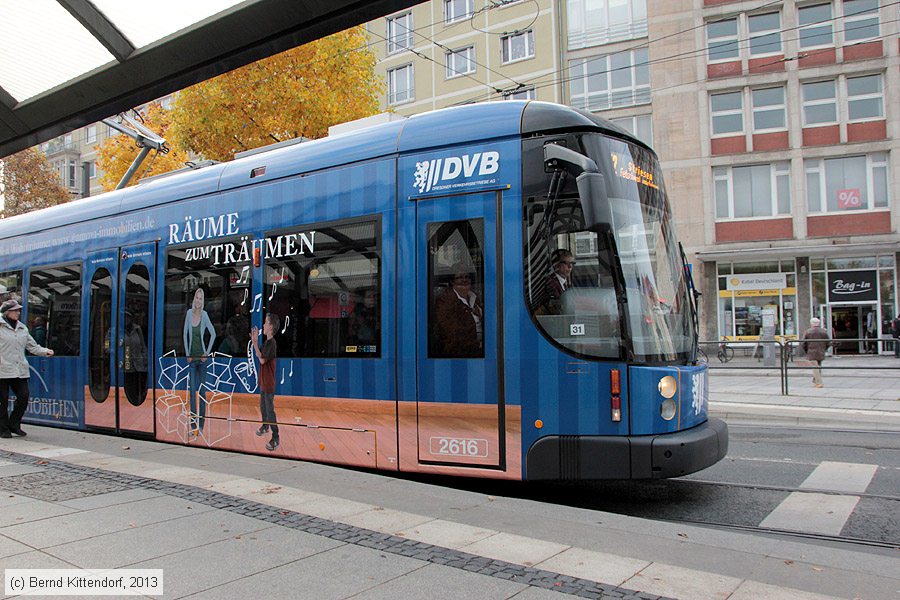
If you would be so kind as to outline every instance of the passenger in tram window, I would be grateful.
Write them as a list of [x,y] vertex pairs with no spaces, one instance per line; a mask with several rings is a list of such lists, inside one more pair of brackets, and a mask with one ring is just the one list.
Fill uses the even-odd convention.
[[804,333],[801,348],[806,354],[808,359],[814,362],[813,373],[813,383],[815,387],[820,388],[824,386],[821,371],[821,366],[824,359],[826,350],[830,344],[829,335],[821,326],[821,320],[813,317],[810,321],[810,328]]
[[237,321],[238,317],[233,317],[225,324],[225,334],[217,351],[220,353],[230,357],[241,356],[243,348],[239,340],[238,332],[239,326]]
[[378,344],[378,333],[377,329],[378,317],[377,291],[373,288],[368,288],[363,293],[362,301],[356,303],[351,314],[349,327],[348,340],[348,345],[367,346]]
[[143,330],[138,323],[146,322],[146,317],[143,312],[139,312],[136,319],[131,313],[126,311],[126,315],[124,346],[124,386],[127,399],[134,405],[140,405],[146,397],[148,370],[148,362],[146,336]]
[[32,321],[31,332],[32,336],[37,343],[42,346],[46,343],[47,330],[46,321],[42,316],[36,316]]
[[484,309],[482,301],[472,289],[473,273],[468,269],[457,267],[452,270],[454,276],[450,286],[443,291],[437,299],[435,305],[435,335],[438,356],[450,358],[482,357],[484,345]]
[[206,397],[202,387],[205,381],[206,369],[206,361],[210,354],[216,338],[215,330],[204,307],[205,303],[205,290],[198,286],[193,295],[191,307],[186,314],[183,331],[184,346],[189,368],[188,387],[191,410],[191,435],[198,436],[204,427],[206,408]]
[[[27,328],[20,320],[22,307],[16,299],[9,299],[0,306],[0,438],[11,438],[13,434],[20,436],[27,435],[21,428],[21,420],[27,408],[29,400],[29,388],[30,368],[25,356],[26,351],[34,355],[53,357],[53,350],[38,345],[29,333]],[[17,397],[12,413],[8,415],[8,396],[10,387]]]
[[548,276],[546,286],[547,290],[544,305],[544,314],[557,315],[562,313],[561,304],[561,298],[564,292],[572,286],[572,272],[576,263],[572,252],[561,247],[553,252],[551,259],[553,272]]
[[263,325],[263,335],[265,340],[261,349],[259,345],[259,330],[254,326],[251,332],[251,341],[253,348],[260,363],[259,376],[261,425],[256,432],[256,436],[262,436],[271,430],[272,435],[270,440],[266,445],[266,449],[270,451],[277,449],[280,443],[278,426],[274,408],[274,403],[276,372],[277,344],[274,337],[280,326],[280,319],[276,313],[268,312]]

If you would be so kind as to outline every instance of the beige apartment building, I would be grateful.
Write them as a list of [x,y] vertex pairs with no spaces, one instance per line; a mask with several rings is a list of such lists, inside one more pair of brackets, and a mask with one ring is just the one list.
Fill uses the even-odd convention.
[[[900,88],[900,40],[896,5],[877,0],[542,0],[506,2],[486,0],[433,0],[366,24],[387,85],[383,108],[406,115],[469,102],[524,98],[564,103],[601,114],[653,145],[660,157],[680,237],[684,241],[701,293],[701,339],[759,340],[767,324],[778,338],[797,338],[815,315],[840,338],[883,338],[891,318],[897,314],[898,206],[900,167],[898,101],[886,91]],[[844,342],[841,352],[889,351],[889,344]]]
[[105,138],[118,132],[112,131],[103,123],[94,123],[41,144],[39,148],[45,155],[59,177],[60,182],[69,192],[74,200],[102,193],[102,188],[99,183],[97,167],[96,168],[97,150]]

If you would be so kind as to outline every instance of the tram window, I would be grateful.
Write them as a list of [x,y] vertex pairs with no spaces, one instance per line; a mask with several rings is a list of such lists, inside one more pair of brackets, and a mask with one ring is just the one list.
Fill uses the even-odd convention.
[[433,223],[429,224],[427,230],[428,244],[429,356],[433,358],[484,358],[484,324],[485,320],[483,247],[484,243],[484,219],[465,220]]
[[147,398],[147,389],[149,363],[148,350],[149,311],[150,297],[150,276],[147,267],[142,264],[133,264],[126,277],[125,294],[124,350],[123,366],[124,374],[124,387],[127,400],[134,406],[140,406]]
[[0,302],[1,302],[14,297],[19,298],[21,294],[21,287],[22,275],[21,271],[15,271],[11,272],[0,272]]
[[107,399],[111,382],[110,365],[110,337],[112,318],[112,279],[109,271],[100,267],[93,275],[90,286],[90,310],[88,351],[89,355],[89,388],[92,398],[98,402],[103,402]]
[[380,219],[322,224],[270,235],[266,239],[267,254],[263,297],[265,312],[272,311],[280,317],[282,328],[276,335],[279,357],[379,357],[381,349],[381,295],[380,282],[381,230]]
[[[184,341],[185,321],[196,297],[200,304],[200,309],[206,313],[215,333],[214,338],[209,331],[203,331],[204,345],[212,339],[211,353],[237,357],[246,357],[250,331],[250,316],[254,301],[252,294],[252,266],[249,255],[246,261],[215,265],[216,252],[210,252],[208,246],[174,248],[167,253],[167,268],[165,280],[164,335],[163,353],[174,351],[176,356],[183,357],[188,353]],[[219,250],[219,258],[244,256],[238,251],[242,245],[240,240],[217,240],[216,245],[227,247],[229,251]]]
[[36,342],[53,350],[56,356],[76,356],[80,354],[81,294],[81,265],[70,264],[30,270],[27,305],[27,321],[29,329]]

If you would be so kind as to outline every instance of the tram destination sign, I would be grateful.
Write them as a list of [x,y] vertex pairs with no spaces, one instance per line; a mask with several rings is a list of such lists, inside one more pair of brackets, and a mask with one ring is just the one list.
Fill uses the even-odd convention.
[[877,270],[861,270],[857,271],[828,271],[828,299],[829,303],[852,302],[870,302],[878,300]]

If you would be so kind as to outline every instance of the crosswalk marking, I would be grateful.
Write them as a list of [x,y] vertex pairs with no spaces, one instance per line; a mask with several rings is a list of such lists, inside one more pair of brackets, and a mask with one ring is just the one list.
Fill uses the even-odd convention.
[[[859,501],[859,497],[854,495],[840,495],[806,492],[793,492],[760,523],[761,527],[835,535],[839,535]],[[801,489],[825,490],[849,494],[865,492],[877,470],[877,465],[823,461],[800,486]]]
[[803,489],[812,489],[851,493],[864,493],[871,482],[877,470],[877,465],[836,462],[823,461],[799,487]]

